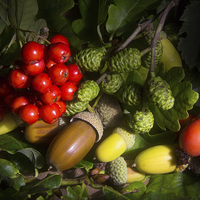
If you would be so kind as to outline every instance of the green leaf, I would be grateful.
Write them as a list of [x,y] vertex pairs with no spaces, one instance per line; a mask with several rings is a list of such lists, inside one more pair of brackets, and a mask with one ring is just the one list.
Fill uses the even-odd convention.
[[124,1],[118,0],[113,0],[114,4],[112,4],[109,6],[108,13],[108,19],[106,24],[106,28],[108,32],[112,35],[112,38],[114,35],[118,36],[120,35],[129,29],[129,27],[133,27],[138,19],[142,18],[141,17],[146,15],[145,10],[148,7],[153,4],[157,2],[157,0],[148,0],[150,1],[142,0],[122,0]]
[[64,16],[68,14],[68,11],[70,16],[74,16],[74,14],[76,18],[76,13],[71,14],[70,12],[72,8],[73,8],[75,4],[73,0],[67,0],[69,1],[63,0],[59,1],[55,0],[48,1],[44,0],[38,0],[39,11],[38,12],[37,17],[45,19],[47,23],[47,25],[50,31],[50,37],[58,33],[61,34],[67,38],[69,42],[71,48],[75,51],[80,50],[81,46],[83,42],[76,34],[73,30],[71,25],[72,21],[72,20],[65,17]]
[[147,186],[146,194],[144,195],[142,199],[152,199],[149,197],[154,196],[155,199],[159,198],[158,197],[163,199],[164,200],[173,199],[177,199],[186,197],[190,197],[193,199],[199,199],[200,195],[199,187],[200,181],[198,177],[191,173],[187,171],[182,172],[184,173],[173,173],[161,175],[152,175],[149,183]]
[[155,121],[159,126],[162,130],[166,130],[167,127],[170,130],[175,132],[180,130],[180,125],[178,120],[180,119],[184,119],[188,117],[188,110],[192,110],[193,106],[197,101],[199,97],[199,95],[196,91],[192,90],[192,85],[190,82],[186,81],[181,81],[184,77],[184,71],[182,68],[178,67],[174,67],[169,70],[166,75],[165,80],[167,81],[171,88],[173,97],[175,98],[175,102],[173,108],[168,110],[161,110],[156,106],[152,104],[149,103],[148,105],[151,111],[153,112]]
[[73,167],[78,168],[83,168],[87,171],[88,171],[93,168],[93,163],[88,161],[82,160],[81,161]]
[[36,168],[40,169],[44,166],[45,162],[44,158],[43,157],[40,152],[35,149],[31,148],[26,148],[21,150],[20,150],[17,152],[25,155],[25,156],[29,158],[29,159],[33,164]]
[[16,174],[19,173],[19,170],[16,168],[14,166],[11,162],[5,159],[0,159],[0,175],[3,175],[8,176],[12,178],[16,177]]
[[2,135],[0,135],[0,149],[3,151],[5,151],[11,154],[13,154],[20,150],[22,150],[28,147],[30,147],[33,145],[28,144],[24,137],[24,135],[19,131],[21,130],[15,130],[9,133]]
[[131,183],[126,187],[121,190],[122,193],[126,195],[125,196],[131,199],[135,200],[140,199],[141,196],[145,193],[146,189],[146,185],[143,183],[138,181],[134,181],[136,182]]
[[62,176],[57,174],[48,174],[45,178],[41,180],[37,179],[33,180],[34,181],[29,182],[23,187],[21,187],[21,193],[25,195],[26,194],[32,194],[30,195],[36,194],[42,192],[47,192],[47,191],[55,189],[60,187],[62,179]]
[[[95,0],[97,1],[89,0],[80,0],[78,1],[79,5],[79,8],[82,19],[78,19],[74,21],[73,20],[72,27],[73,29],[77,35],[85,41],[85,43],[90,43],[95,46],[97,47],[101,46],[100,39],[99,41],[99,36],[97,30],[98,25],[102,23],[105,19],[105,17],[107,14],[106,10],[107,8],[104,3],[103,1]],[[99,5],[101,2],[101,7],[99,7]]]
[[180,34],[182,34],[186,35],[185,37],[181,37],[179,43],[178,48],[182,53],[182,57],[189,66],[191,68],[195,67],[196,66],[200,71],[200,51],[199,53],[200,43],[199,38],[200,32],[200,28],[197,23],[200,19],[200,13],[198,12],[200,8],[200,2],[198,1],[190,1],[190,3],[186,8],[180,19],[180,20],[184,22],[180,30]]
[[88,193],[87,195],[87,190],[88,190],[85,186],[85,184],[82,184],[82,186],[78,185],[73,189],[72,190],[71,186],[69,186],[66,188],[67,192],[67,194],[63,196],[65,199],[70,200],[88,200],[89,198]]

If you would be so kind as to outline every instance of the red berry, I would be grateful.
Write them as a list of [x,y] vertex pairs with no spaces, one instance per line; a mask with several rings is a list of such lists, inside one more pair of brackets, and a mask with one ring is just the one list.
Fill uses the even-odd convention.
[[49,69],[50,68],[54,65],[57,64],[49,58],[45,61],[45,66]]
[[29,104],[29,103],[28,99],[23,96],[20,96],[16,98],[12,101],[10,108],[11,106],[11,109],[14,113],[18,115],[19,114],[19,110],[24,106],[28,104]]
[[68,42],[67,38],[60,34],[56,34],[58,35],[54,35],[50,40],[51,43],[54,44],[60,42],[66,44],[68,46],[69,46],[69,42]]
[[58,120],[61,115],[59,106],[55,103],[51,104],[42,105],[39,109],[40,118],[47,123],[51,124]]
[[48,51],[48,55],[50,59],[57,63],[64,63],[68,61],[71,55],[71,52],[69,46],[66,45],[66,44],[59,42],[51,45],[50,46]]
[[16,91],[12,92],[11,92],[4,97],[4,100],[7,105],[7,106],[11,106],[12,103],[14,99],[18,97],[20,94],[20,92],[14,92]]
[[46,104],[51,104],[55,102],[60,100],[61,96],[61,91],[56,85],[52,85],[48,91],[40,95],[42,102]]
[[200,154],[200,118],[197,118],[197,119],[191,122],[181,133],[179,137],[179,146],[182,150],[186,152],[191,156],[199,156]]
[[30,85],[31,81],[31,77],[25,73],[22,69],[14,69],[14,71],[13,69],[9,75],[9,82],[12,87],[17,89],[26,88]]
[[44,44],[40,44],[44,52],[43,59],[45,62],[48,58],[48,47]]
[[68,80],[74,82],[78,82],[82,79],[83,75],[78,65],[74,64],[70,64],[69,66],[68,64],[69,75]]
[[62,116],[65,112],[67,107],[66,105],[66,102],[62,100],[57,101],[55,103],[59,106],[61,114]]
[[11,84],[10,86],[9,80],[5,77],[0,77],[0,97],[5,97],[12,89]]
[[41,93],[43,93],[47,92],[50,88],[52,84],[52,83],[49,77],[46,73],[42,73],[38,74],[34,77],[32,81],[32,85],[33,89]]
[[70,101],[70,100],[74,99],[75,93],[77,90],[77,88],[75,84],[69,81],[66,82],[62,85],[60,86],[61,94],[61,98],[66,101]]
[[37,106],[32,104],[28,104],[24,106],[19,110],[19,116],[21,120],[29,124],[32,124],[36,122],[39,118],[39,110]]
[[28,42],[22,47],[21,52],[21,56],[23,61],[28,64],[32,64],[40,61],[43,59],[44,51],[41,45],[38,43],[34,41],[29,41],[31,42]]
[[43,59],[41,61],[31,64],[24,64],[23,68],[26,74],[33,76],[40,73],[44,71],[45,67],[45,63]]
[[52,82],[57,85],[61,85],[68,80],[68,67],[66,65],[62,64],[57,64],[53,66],[49,69],[48,75],[49,73],[49,77],[50,77]]

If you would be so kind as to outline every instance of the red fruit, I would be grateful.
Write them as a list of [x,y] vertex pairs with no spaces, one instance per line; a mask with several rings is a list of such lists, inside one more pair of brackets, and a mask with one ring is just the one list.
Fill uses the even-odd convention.
[[70,64],[69,66],[68,64],[69,75],[68,80],[74,82],[78,82],[82,79],[83,75],[78,65],[74,64]]
[[8,108],[4,100],[5,99],[0,98],[0,112],[4,115],[8,112]]
[[9,80],[5,77],[0,77],[0,97],[5,97],[12,89],[11,85],[9,84]]
[[21,120],[29,124],[32,124],[36,122],[39,118],[39,111],[38,107],[32,104],[28,104],[24,106],[19,110],[19,116]]
[[11,92],[4,97],[4,100],[7,105],[7,106],[11,106],[12,103],[14,99],[20,95],[20,92],[14,92],[16,91],[12,92]]
[[43,49],[44,52],[43,59],[45,62],[48,58],[48,47],[44,44],[40,44]]
[[71,55],[71,52],[69,46],[66,45],[66,44],[59,42],[51,45],[50,46],[48,51],[48,55],[50,59],[57,63],[64,63],[68,61]]
[[182,150],[186,152],[191,156],[199,156],[200,154],[200,118],[197,118],[197,119],[191,122],[181,133],[179,137],[179,146]]
[[52,84],[52,83],[49,77],[46,73],[42,73],[38,74],[34,77],[32,81],[32,85],[33,89],[41,93],[43,93],[47,92],[50,88]]
[[54,35],[50,40],[51,43],[54,44],[60,42],[66,44],[68,46],[69,46],[69,42],[68,42],[67,38],[60,34],[56,34],[58,35]]
[[23,68],[26,74],[33,76],[40,73],[44,71],[45,67],[45,63],[43,59],[41,61],[31,64],[24,64]]
[[43,59],[44,51],[41,45],[38,43],[34,41],[29,41],[31,42],[28,42],[22,47],[21,52],[21,56],[23,61],[28,64],[33,64],[42,60]]
[[12,111],[17,115],[19,114],[19,110],[24,106],[28,104],[29,104],[29,103],[28,99],[23,96],[20,96],[16,98],[12,101],[11,106],[10,106]]
[[77,88],[75,84],[69,81],[65,82],[64,84],[60,86],[61,94],[61,98],[66,101],[70,101],[70,100],[74,99],[75,95],[75,93],[77,90]]
[[46,104],[52,104],[57,101],[59,101],[61,97],[61,91],[56,85],[52,85],[48,91],[40,95],[42,102]]
[[50,104],[42,105],[39,109],[40,118],[47,123],[51,124],[58,120],[61,115],[59,106],[55,103],[51,104],[50,106]]
[[9,75],[9,82],[12,87],[17,89],[26,88],[30,85],[31,81],[31,77],[25,73],[22,69],[14,69],[14,71],[13,69]]
[[48,69],[51,68],[53,65],[58,64],[56,63],[49,58],[45,61],[45,65]]
[[50,68],[48,73],[50,78],[51,78],[51,81],[56,85],[61,85],[67,81],[68,79],[68,67],[66,65],[62,64],[58,64],[54,65]]
[[66,102],[62,100],[57,101],[55,103],[59,106],[61,114],[62,116],[65,112],[67,107],[66,105]]

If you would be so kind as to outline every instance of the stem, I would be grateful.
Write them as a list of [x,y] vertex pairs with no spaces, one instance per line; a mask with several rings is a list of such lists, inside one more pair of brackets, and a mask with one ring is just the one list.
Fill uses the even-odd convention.
[[101,75],[96,81],[97,84],[99,85],[106,77],[107,76],[111,74],[111,72],[107,71]]
[[94,108],[89,105],[91,104],[88,104],[87,107],[88,111],[92,113],[95,113],[94,109],[92,109]]
[[162,13],[162,15],[158,25],[154,36],[152,40],[151,47],[152,47],[151,54],[151,65],[150,72],[154,72],[155,64],[155,53],[157,41],[159,35],[161,31],[162,30],[167,16],[172,7],[173,7],[178,4],[179,0],[172,0],[164,10]]

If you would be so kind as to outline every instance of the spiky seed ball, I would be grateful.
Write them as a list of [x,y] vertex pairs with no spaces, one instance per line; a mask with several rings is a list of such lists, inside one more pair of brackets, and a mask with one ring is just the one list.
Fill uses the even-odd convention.
[[98,94],[100,90],[99,85],[93,80],[86,80],[85,82],[81,83],[81,84],[78,89],[77,92],[77,99],[80,101],[86,101],[88,102],[92,100],[97,97]]
[[143,111],[139,111],[137,110],[132,117],[132,127],[134,131],[135,134],[140,133],[147,133],[153,128],[154,122],[154,117],[151,111],[149,110]]
[[121,87],[117,94],[118,98],[122,104],[123,103],[124,103],[131,106],[140,104],[141,102],[141,95],[142,89],[141,91],[141,86],[137,84],[130,84],[132,85],[127,85],[123,87]]
[[161,109],[163,110],[167,110],[171,109],[174,105],[174,102],[175,100],[172,95],[172,92],[168,83],[159,76],[155,77],[151,77],[148,81],[147,79],[146,87],[145,85],[147,95],[150,101],[154,103],[156,105]]
[[116,159],[112,161],[107,164],[107,173],[109,174],[111,181],[112,183],[113,181],[113,184],[117,186],[125,184],[127,179],[127,164],[124,158],[120,156]]
[[111,127],[115,127],[119,125],[122,120],[123,113],[120,105],[118,100],[112,96],[107,94],[104,94],[100,99],[97,105],[96,104],[95,110],[98,114],[100,117],[104,127],[106,128]]
[[123,80],[121,75],[119,74],[113,74],[106,76],[106,78],[101,82],[100,86],[103,92],[107,94],[110,94],[111,95],[115,93],[119,90],[123,83]]
[[84,121],[85,121],[93,126],[97,132],[97,137],[96,142],[97,142],[102,138],[103,134],[103,125],[100,118],[99,117],[96,113],[94,113],[85,111],[83,112],[78,113],[70,120],[72,121],[76,119],[80,119]]
[[105,64],[111,72],[116,73],[122,73],[131,72],[131,71],[139,69],[141,66],[141,55],[139,50],[135,48],[126,48],[118,52],[108,60]]
[[[163,52],[163,46],[160,40],[157,40],[157,43],[155,51],[155,65],[157,65],[162,56]],[[150,50],[149,52],[142,56],[141,61],[142,59],[142,66],[148,69],[151,67],[151,58],[152,60],[151,56],[152,54]],[[151,42],[151,39],[149,39],[148,42],[149,46]]]
[[89,103],[88,101],[80,101],[76,99],[75,99],[71,101],[67,101],[66,103],[66,107],[67,105],[66,111],[64,115],[65,116],[71,116],[77,113],[84,111],[87,107]]
[[90,48],[82,50],[73,58],[74,63],[76,64],[82,69],[86,71],[93,72],[98,72],[101,68],[101,61],[103,57],[106,53],[106,49],[103,47],[101,48]]
[[126,144],[127,150],[131,148],[132,148],[132,147],[135,143],[135,136],[134,132],[127,128],[123,127],[116,127],[113,131],[113,133],[118,133],[124,140]]

